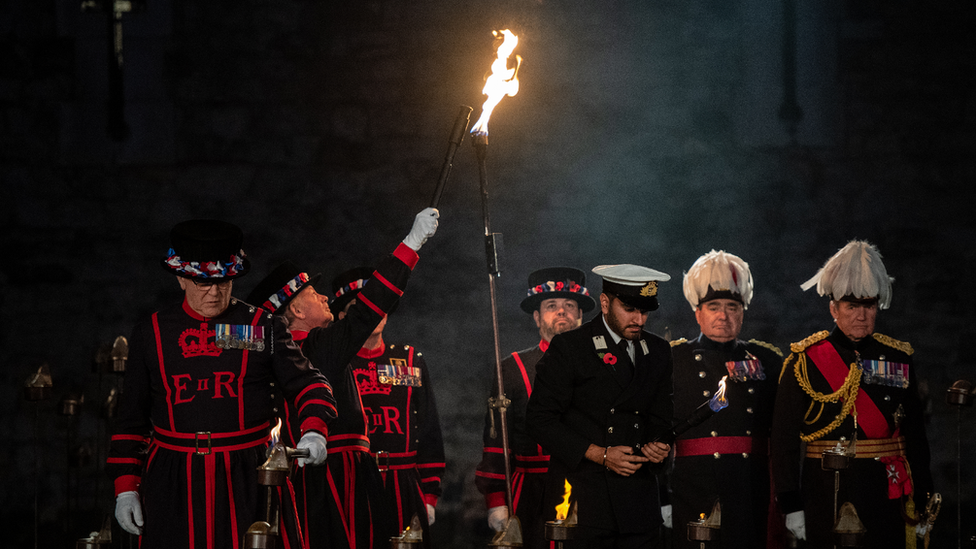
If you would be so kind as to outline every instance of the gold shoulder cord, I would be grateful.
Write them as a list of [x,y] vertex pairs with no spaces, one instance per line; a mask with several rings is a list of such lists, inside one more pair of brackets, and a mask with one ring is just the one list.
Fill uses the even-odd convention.
[[688,341],[686,338],[679,338],[681,339],[673,340],[669,342],[671,347],[674,347],[680,344],[682,344]]
[[767,348],[775,353],[781,358],[784,356],[782,352],[779,348],[774,345],[770,343],[755,339],[751,339],[747,342]]
[[874,333],[872,338],[885,345],[898,350],[910,356],[914,352],[910,343],[897,340],[888,336],[882,334]]
[[[791,347],[797,357],[794,373],[800,386],[806,394],[813,398],[810,407],[807,411],[804,421],[808,425],[815,423],[819,420],[826,402],[834,403],[843,400],[842,410],[829,425],[809,435],[801,435],[800,439],[805,442],[810,442],[821,438],[835,429],[853,412],[856,421],[857,412],[854,405],[858,393],[862,370],[856,363],[850,365],[850,371],[842,386],[835,392],[828,394],[824,394],[814,390],[810,384],[807,369],[807,356],[804,351],[810,345],[825,338],[829,334],[825,331],[814,335],[798,343],[794,343]],[[814,419],[807,419],[817,402],[821,403],[820,410]]]

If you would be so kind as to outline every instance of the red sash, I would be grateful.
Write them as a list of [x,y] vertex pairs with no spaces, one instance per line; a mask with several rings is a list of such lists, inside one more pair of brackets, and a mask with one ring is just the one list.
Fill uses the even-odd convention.
[[[850,368],[830,343],[821,341],[808,348],[806,352],[835,393],[844,383],[850,372]],[[878,439],[891,438],[898,433],[892,433],[884,416],[866,392],[859,390],[855,402],[858,424],[869,439]],[[881,462],[885,463],[888,474],[888,491],[889,499],[896,499],[912,493],[913,487],[907,467],[907,462],[904,456],[881,457]]]
[[[842,387],[851,370],[832,345],[825,341],[821,341],[808,348],[805,352],[812,360],[831,387],[832,391],[836,391]],[[859,391],[855,401],[858,424],[863,430],[867,437],[872,439],[889,438],[893,435],[884,416],[868,395],[863,391]]]

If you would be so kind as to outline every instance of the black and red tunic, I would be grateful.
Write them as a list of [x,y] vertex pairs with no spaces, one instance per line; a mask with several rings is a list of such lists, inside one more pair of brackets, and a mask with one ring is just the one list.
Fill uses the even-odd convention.
[[[513,504],[523,530],[523,540],[526,547],[548,548],[550,544],[545,538],[544,523],[555,518],[555,505],[561,502],[561,494],[557,501],[545,500],[545,480],[549,465],[549,456],[543,452],[540,446],[527,435],[525,424],[525,413],[528,400],[531,395],[536,373],[536,365],[550,344],[542,339],[538,346],[511,354],[502,361],[504,391],[511,404],[507,411],[507,418],[510,448],[515,457],[511,458]],[[483,457],[476,470],[475,479],[476,485],[485,498],[488,508],[506,505],[505,472],[501,433],[497,412],[489,410],[485,417]],[[491,436],[491,414],[495,414],[495,437]],[[497,397],[497,383],[492,386],[491,397]]]
[[369,427],[370,450],[379,467],[387,494],[396,507],[397,529],[401,532],[409,525],[414,514],[418,516],[424,529],[424,544],[430,546],[426,505],[435,506],[441,493],[441,480],[445,466],[443,443],[436,404],[424,358],[415,348],[407,345],[385,345],[373,350],[361,349],[350,365],[356,380]]
[[[203,318],[185,303],[158,312],[134,329],[121,399],[116,433],[112,436],[108,464],[115,478],[115,492],[138,491],[142,498],[145,522],[141,545],[142,549],[163,548],[221,549],[238,548],[249,525],[264,518],[263,492],[258,485],[256,468],[264,462],[273,412],[271,395],[274,384],[301,407],[296,423],[301,433],[310,430],[328,433],[327,423],[337,416],[330,383],[304,357],[280,318],[232,298],[229,308],[217,318]],[[217,345],[222,334],[230,343]],[[286,531],[295,525],[282,524]]]
[[[344,318],[324,327],[294,334],[309,360],[333,382],[339,417],[330,427],[328,438],[328,457],[324,467],[304,467],[297,474],[295,484],[300,520],[304,528],[305,540],[311,548],[354,549],[389,546],[389,538],[396,534],[392,503],[385,496],[380,475],[375,462],[369,453],[370,447],[365,416],[357,387],[349,363],[381,320],[396,303],[404,291],[411,272],[419,258],[413,250],[402,244],[392,254],[380,262],[371,278],[371,283],[365,286]],[[286,407],[289,425],[293,423],[296,407],[290,403]],[[290,437],[298,435],[291,429]]]

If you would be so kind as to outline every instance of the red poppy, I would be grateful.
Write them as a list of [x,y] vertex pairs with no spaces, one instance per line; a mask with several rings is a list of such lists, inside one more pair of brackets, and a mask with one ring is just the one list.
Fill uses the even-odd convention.
[[613,354],[609,353],[605,353],[603,357],[604,364],[613,365],[617,362],[617,359]]

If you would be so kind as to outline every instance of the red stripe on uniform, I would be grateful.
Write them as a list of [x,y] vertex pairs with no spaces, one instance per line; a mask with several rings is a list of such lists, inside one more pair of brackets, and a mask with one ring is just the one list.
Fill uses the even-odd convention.
[[231,471],[230,458],[228,453],[223,453],[225,471],[229,502],[230,506],[229,513],[230,511],[231,531],[231,536],[233,540],[233,549],[239,549],[239,541],[237,535],[238,530],[236,512],[235,500],[231,475]]
[[361,293],[357,297],[358,301],[365,304],[370,308],[378,315],[383,318],[387,314],[383,311]]
[[375,271],[372,276],[373,278],[381,283],[388,288],[398,296],[402,296],[404,291],[397,287],[379,273]]
[[333,498],[337,505],[341,522],[346,535],[347,540],[350,544],[350,547],[355,547],[350,540],[350,528],[342,506],[337,504],[344,500],[339,495],[338,490],[335,484],[335,480],[332,474],[331,469],[327,469],[326,473],[329,486],[333,496]]
[[204,463],[205,478],[206,510],[207,540],[207,549],[215,549],[213,546],[213,537],[214,535],[213,524],[215,512],[214,503],[214,496],[216,480],[214,477],[215,467],[215,454],[210,454],[205,456]]
[[192,477],[192,454],[187,454],[186,463],[187,485],[187,495],[188,523],[189,549],[195,549],[194,528],[193,496]]
[[331,395],[332,391],[331,388],[328,384],[322,383],[314,383],[309,385],[300,392],[294,400],[295,402],[299,402],[308,391],[318,388],[323,388],[327,390]]
[[156,343],[158,364],[162,381],[166,395],[166,401],[168,410],[169,424],[170,428],[175,428],[175,423],[173,411],[173,405],[171,397],[171,390],[169,386],[165,372],[161,338],[158,320],[158,312],[152,315],[152,322]]
[[300,415],[304,409],[309,405],[318,404],[326,407],[336,413],[336,409],[334,405],[327,401],[319,399],[309,399],[301,405],[298,411]]
[[531,397],[532,388],[527,372],[526,368],[523,363],[518,353],[511,353],[514,359],[520,370],[527,394],[527,397]]
[[401,242],[395,250],[393,256],[400,260],[412,270],[416,265],[419,259],[419,256],[416,251]]
[[120,441],[124,440],[137,441],[141,442],[147,439],[145,436],[139,435],[132,435],[116,434],[111,437],[111,441]]
[[116,464],[133,465],[139,465],[143,462],[139,459],[135,458],[106,458],[106,463]]

